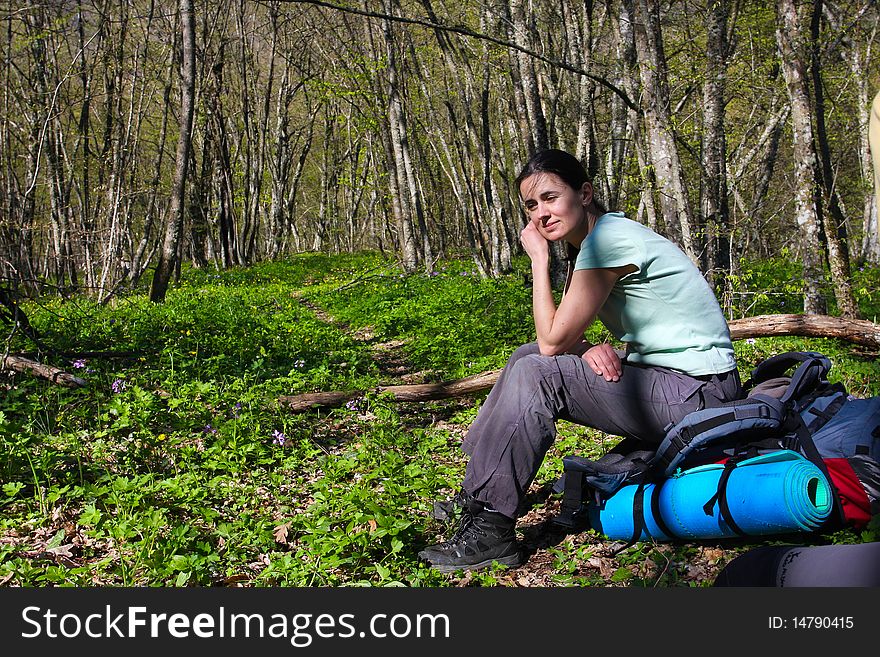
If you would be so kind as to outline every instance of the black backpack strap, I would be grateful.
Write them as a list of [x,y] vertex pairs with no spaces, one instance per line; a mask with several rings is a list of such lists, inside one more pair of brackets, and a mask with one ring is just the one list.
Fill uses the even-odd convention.
[[[633,502],[633,533],[627,543],[613,551],[615,555],[637,543],[640,539],[643,532],[651,533],[647,531],[647,524],[645,516],[644,497],[644,491],[648,482],[641,480],[638,485]],[[659,504],[662,482],[656,482],[651,490],[650,509],[655,523],[663,534],[672,539],[678,538],[663,520]]]
[[677,536],[664,521],[660,509],[660,501],[661,483],[656,483],[652,491],[651,504],[652,516],[655,522],[663,533],[671,539],[677,538]]
[[644,515],[644,494],[645,482],[639,482],[634,498],[633,505],[633,533],[627,544],[615,551],[615,554],[620,551],[629,547],[634,544],[639,540],[646,525]]
[[572,529],[580,528],[586,526],[585,501],[584,497],[585,481],[585,475],[583,471],[567,468],[562,478],[563,497],[559,514],[553,519],[553,523]]
[[786,404],[791,400],[798,400],[816,389],[827,385],[827,374],[830,369],[830,362],[826,357],[817,355],[817,357],[808,359],[801,363],[794,372],[787,390],[779,400]]
[[739,527],[732,515],[727,499],[727,487],[728,481],[733,471],[739,464],[739,459],[729,459],[725,464],[717,485],[716,493],[709,499],[703,507],[704,512],[708,516],[712,516],[714,507],[717,502],[721,516],[730,529],[740,536],[745,537],[749,535]]
[[[814,416],[812,420],[805,422],[810,433],[814,433],[831,419],[842,407],[848,401],[848,395],[844,386],[839,383],[834,383],[810,396],[801,403],[801,408],[808,408],[808,413]],[[823,410],[810,405],[820,396],[833,396],[834,398]]]
[[[799,370],[804,363],[811,363],[815,366],[820,378],[824,378],[831,367],[830,360],[824,355],[817,352],[806,351],[802,352],[786,352],[769,357],[757,365],[752,371],[750,377],[743,386],[744,390],[748,390],[753,386],[763,381],[784,376],[793,367],[797,365]],[[792,376],[793,381],[797,373]]]
[[725,425],[751,419],[758,420],[768,420],[782,417],[784,413],[784,405],[772,397],[758,394],[751,397],[734,401],[712,409],[705,409],[696,413],[706,416],[692,424],[686,424],[692,415],[687,416],[668,432],[650,463],[653,469],[667,476],[671,476],[694,439]]

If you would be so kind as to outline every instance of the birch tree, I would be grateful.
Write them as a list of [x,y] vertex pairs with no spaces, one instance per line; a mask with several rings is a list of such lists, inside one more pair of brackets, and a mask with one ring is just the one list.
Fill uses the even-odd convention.
[[195,21],[192,0],[179,0],[179,6],[182,42],[180,106],[178,140],[169,216],[162,248],[152,281],[149,300],[158,303],[164,302],[171,277],[179,261],[179,253],[186,201],[186,185],[191,146],[195,98]]

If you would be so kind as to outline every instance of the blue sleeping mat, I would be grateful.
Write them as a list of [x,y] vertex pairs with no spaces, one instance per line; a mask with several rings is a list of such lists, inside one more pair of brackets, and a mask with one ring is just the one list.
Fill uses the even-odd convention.
[[[815,531],[827,519],[833,508],[833,490],[820,469],[799,453],[787,450],[781,450],[742,461],[730,474],[726,487],[727,503],[735,524],[748,535],[766,535]],[[707,511],[704,507],[717,493],[719,480],[724,470],[724,464],[709,464],[685,471],[657,484],[647,484],[642,489],[645,526],[639,540],[706,539],[732,537],[738,535],[723,518],[717,502]],[[591,527],[611,539],[630,540],[634,534],[633,501],[639,489],[638,485],[626,485],[602,503],[591,503],[588,510]],[[652,502],[655,486],[660,486],[654,506]],[[671,532],[671,536],[661,528],[661,524]],[[661,523],[657,523],[656,514],[660,516]]]

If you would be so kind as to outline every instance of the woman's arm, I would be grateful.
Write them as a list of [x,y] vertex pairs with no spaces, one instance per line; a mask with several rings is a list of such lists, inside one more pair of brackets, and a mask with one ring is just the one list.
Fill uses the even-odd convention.
[[[549,252],[548,243],[532,224],[528,224],[521,234],[521,241],[531,260],[533,277],[533,313],[540,352],[545,355],[556,355],[570,351],[582,341],[584,332],[595,318],[617,280],[622,276],[637,269],[632,264],[624,267],[580,270],[574,272],[565,295],[557,308],[553,294],[549,272]],[[600,345],[587,349],[582,355],[598,373],[619,368],[619,362],[610,345]],[[611,360],[617,361],[617,365],[613,367]]]
[[591,269],[574,271],[569,289],[557,308],[552,290],[548,266],[532,262],[533,279],[533,314],[540,353],[547,355],[556,355],[570,351],[583,337],[585,331],[593,321],[610,293],[615,283],[622,274],[619,268],[613,269]]

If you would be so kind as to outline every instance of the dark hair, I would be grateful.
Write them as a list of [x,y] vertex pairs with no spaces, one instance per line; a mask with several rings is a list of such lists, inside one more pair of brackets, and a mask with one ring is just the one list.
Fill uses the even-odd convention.
[[[515,180],[515,185],[518,190],[525,179],[537,173],[547,173],[554,174],[575,191],[579,191],[585,182],[591,182],[583,165],[574,155],[559,149],[545,149],[537,152],[529,159]],[[602,203],[596,197],[594,190],[593,202],[602,214],[607,211]]]
[[[518,190],[525,179],[537,173],[546,173],[555,174],[566,184],[576,191],[580,190],[585,182],[591,182],[583,165],[574,155],[559,149],[545,149],[537,152],[529,159],[515,180],[515,185]],[[566,291],[570,283],[574,264],[579,248],[569,244],[566,248],[566,259],[569,263],[566,282],[564,287]],[[606,212],[605,206],[593,195],[593,203],[602,214]]]
[[589,181],[585,168],[575,156],[565,151],[557,149],[545,149],[537,152],[529,159],[516,179],[515,184],[518,189],[525,179],[536,173],[550,173],[555,174],[574,190],[580,190],[584,183]]

